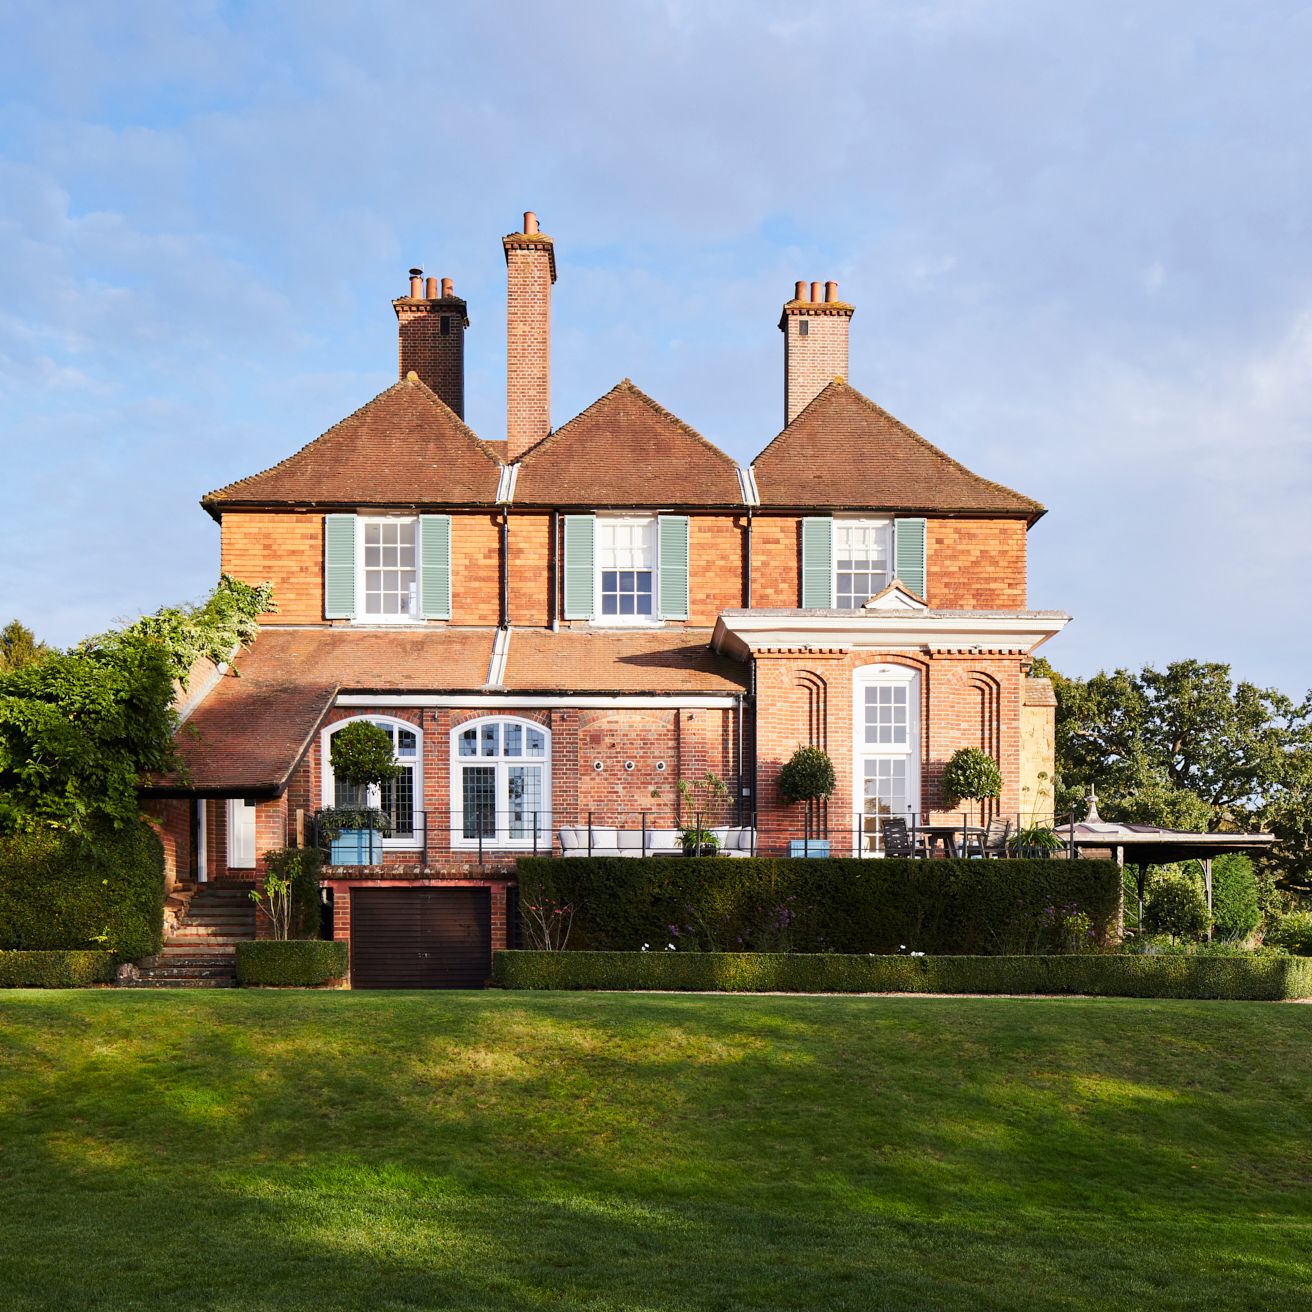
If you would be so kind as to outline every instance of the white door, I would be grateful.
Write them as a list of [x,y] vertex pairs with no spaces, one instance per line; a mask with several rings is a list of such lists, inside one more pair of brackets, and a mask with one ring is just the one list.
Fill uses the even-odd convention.
[[245,799],[230,799],[227,804],[228,822],[228,868],[254,868],[256,863],[256,802]]
[[920,820],[920,771],[919,678],[914,670],[896,666],[859,667],[854,678],[854,779],[864,852],[881,851],[883,820],[892,817],[904,818],[910,828]]

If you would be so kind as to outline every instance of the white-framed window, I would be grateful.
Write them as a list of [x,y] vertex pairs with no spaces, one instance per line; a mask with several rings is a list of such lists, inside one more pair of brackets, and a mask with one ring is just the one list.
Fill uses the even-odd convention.
[[835,577],[834,594],[836,607],[856,609],[887,586],[892,578],[893,527],[890,519],[849,519],[835,518],[833,545]]
[[909,828],[920,820],[920,674],[907,666],[873,665],[858,668],[854,673],[853,705],[854,779],[862,849],[867,853],[881,851],[883,822],[892,816],[906,819]]
[[599,516],[596,521],[596,614],[598,621],[607,624],[638,624],[655,623],[658,619],[658,551],[657,520],[655,516]]
[[385,623],[408,622],[418,617],[418,517],[360,517],[358,524],[358,544],[356,594],[359,599],[356,618],[364,622]]
[[256,802],[248,799],[228,799],[226,808],[227,828],[227,867],[239,869],[253,869],[256,863],[257,832],[256,827]]
[[[423,824],[422,730],[411,721],[381,716],[362,716],[333,723],[322,733],[322,806],[372,807],[384,812],[391,820],[391,832],[383,837],[384,848],[416,848],[422,846]],[[401,770],[396,779],[363,788],[334,779],[331,761],[331,737],[354,719],[365,719],[387,732],[393,743],[395,761]]]
[[549,850],[552,830],[550,816],[550,733],[543,725],[513,717],[489,717],[459,724],[451,733],[451,841],[455,848],[497,847],[530,848],[536,845]]

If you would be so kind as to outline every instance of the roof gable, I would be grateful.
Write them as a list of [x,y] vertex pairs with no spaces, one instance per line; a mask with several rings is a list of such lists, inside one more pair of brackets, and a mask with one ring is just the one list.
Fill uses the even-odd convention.
[[1042,504],[970,471],[841,379],[835,379],[758,455],[752,465],[762,506],[1023,515],[1032,522],[1045,512]]
[[626,378],[584,411],[531,448],[522,458],[515,490],[515,505],[656,506],[722,506],[743,504],[736,462],[656,402]]
[[278,504],[321,505],[495,504],[501,466],[494,452],[430,389],[411,374],[278,464],[206,495],[201,502],[213,514],[229,506]]

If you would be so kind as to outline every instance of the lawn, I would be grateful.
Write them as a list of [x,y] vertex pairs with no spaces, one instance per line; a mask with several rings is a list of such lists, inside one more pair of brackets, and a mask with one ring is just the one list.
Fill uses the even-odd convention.
[[1126,1001],[537,994],[129,993],[106,991],[0,994],[0,1308],[10,1309],[531,1309],[1234,1308],[1305,1304],[1312,1285],[1312,1008],[1292,1005]]

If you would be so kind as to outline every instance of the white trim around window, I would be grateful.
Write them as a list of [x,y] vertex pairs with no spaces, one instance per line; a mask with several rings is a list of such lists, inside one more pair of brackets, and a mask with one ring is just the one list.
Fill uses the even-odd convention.
[[[321,806],[328,807],[337,805],[337,788],[330,757],[331,735],[355,720],[365,720],[389,731],[395,750],[395,759],[404,771],[397,784],[369,787],[364,800],[366,805],[387,811],[393,817],[393,833],[382,838],[384,850],[413,850],[422,848],[424,836],[423,791],[423,731],[419,725],[407,719],[383,715],[358,715],[332,723],[321,731]],[[410,805],[404,806],[407,793]]]
[[[393,515],[371,516],[359,515],[356,527],[355,595],[357,599],[355,622],[363,624],[410,624],[421,620],[420,591],[420,530],[418,517]],[[370,610],[371,598],[376,609]]]
[[838,516],[833,520],[834,606],[839,609],[860,609],[871,596],[875,596],[891,582],[893,577],[894,528],[892,518],[850,518]]
[[877,851],[878,818],[899,814],[910,822],[919,821],[921,786],[921,716],[920,671],[901,665],[873,664],[859,667],[853,673],[853,811],[860,814],[861,844],[867,854]]
[[461,722],[450,731],[450,842],[454,850],[533,850],[535,845],[534,822],[536,818],[536,848],[549,853],[552,839],[551,804],[551,732],[545,725],[533,720],[504,715],[483,717]]
[[659,556],[659,525],[657,515],[615,515],[597,514],[595,518],[594,614],[592,624],[603,627],[660,625]]

